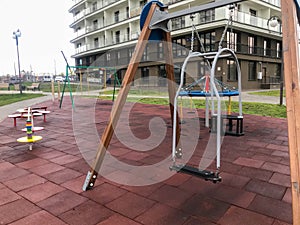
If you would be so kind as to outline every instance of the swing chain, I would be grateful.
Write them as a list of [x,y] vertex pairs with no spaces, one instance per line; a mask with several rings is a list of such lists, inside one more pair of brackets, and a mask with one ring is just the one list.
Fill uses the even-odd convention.
[[194,31],[195,33],[194,20],[195,16],[196,15],[192,14],[191,13],[190,18],[192,21],[192,29],[191,44],[191,50],[189,51],[193,52],[194,46]]
[[231,5],[229,7],[230,12],[229,10],[229,18],[226,25],[224,30],[222,34],[221,40],[220,40],[218,48],[221,49],[222,47],[223,42],[225,38],[225,36],[230,25],[231,27],[231,33],[232,31],[233,17],[235,6],[236,8],[235,4]]

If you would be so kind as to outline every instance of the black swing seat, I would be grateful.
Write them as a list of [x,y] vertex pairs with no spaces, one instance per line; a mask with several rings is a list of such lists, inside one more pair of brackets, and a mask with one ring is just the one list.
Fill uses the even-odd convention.
[[185,166],[179,165],[174,165],[170,167],[170,170],[172,170],[183,173],[198,177],[207,181],[211,181],[214,183],[221,182],[222,178],[220,177],[218,172],[214,172],[205,170],[200,170],[196,168],[190,166],[184,165]]

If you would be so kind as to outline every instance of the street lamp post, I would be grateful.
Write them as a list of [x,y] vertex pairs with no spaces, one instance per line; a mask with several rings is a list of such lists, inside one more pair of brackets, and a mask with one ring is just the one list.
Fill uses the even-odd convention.
[[21,37],[21,33],[19,29],[15,32],[13,32],[13,38],[16,39],[17,54],[18,62],[19,79],[19,86],[20,94],[22,94],[22,80],[21,75],[20,64],[19,53],[18,42],[18,38]]

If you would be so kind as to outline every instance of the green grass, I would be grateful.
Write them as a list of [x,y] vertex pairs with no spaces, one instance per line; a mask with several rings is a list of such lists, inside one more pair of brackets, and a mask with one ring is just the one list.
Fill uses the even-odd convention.
[[[146,96],[168,96],[168,93],[167,92],[159,91],[144,90],[138,89],[140,90],[130,90],[129,95],[133,95]],[[107,90],[105,91],[101,92],[106,95],[113,95],[113,90]],[[115,91],[116,96],[117,95],[119,91],[118,87]]]
[[[83,84],[81,87],[79,83],[70,83],[70,85],[72,92],[82,91],[86,92],[84,91],[100,90],[101,88],[101,86],[97,85],[89,84],[91,85]],[[41,82],[40,85],[40,91],[47,92],[52,92],[52,89],[51,82]],[[54,89],[57,94],[58,91],[58,82],[54,82]],[[64,83],[65,82],[60,82],[60,89],[61,93],[63,91]],[[26,86],[31,86],[32,84],[32,82],[25,82],[22,84]],[[68,83],[66,83],[66,85],[65,92],[69,92],[70,90]],[[12,84],[10,87],[10,90],[14,90],[14,86]],[[1,90],[8,90],[6,89],[0,89]]]
[[[72,92],[79,92],[83,91],[83,92],[95,90],[99,90],[102,88],[98,85],[88,85],[84,84],[80,86],[80,84],[78,83],[71,83],[70,85]],[[40,88],[41,91],[46,92],[52,92],[51,82],[44,82],[46,83],[41,83]],[[56,81],[54,84],[54,89],[57,94],[58,88],[58,84]],[[63,91],[64,83],[65,82],[61,82],[60,85],[60,89],[61,93]],[[68,83],[66,83],[65,92],[69,92],[70,90]]]
[[[278,118],[286,118],[286,107],[274,104],[257,103],[253,103],[243,102],[243,113],[246,114],[275,117]],[[167,96],[167,93],[163,92],[154,91],[148,90],[130,90],[129,96],[126,101],[134,102],[138,101],[140,103],[149,104],[168,105],[169,103],[167,98],[156,98],[155,96]],[[22,95],[18,94],[14,94],[0,95],[0,106],[36,97],[43,96],[38,94],[23,94]],[[272,96],[279,96],[279,90],[272,90],[270,91],[252,92],[249,94]],[[205,108],[205,101],[203,100],[193,99],[193,103],[196,108]],[[41,83],[41,90],[45,92],[51,92],[51,83]],[[95,90],[99,90],[99,86],[83,85],[82,87],[82,91]],[[72,92],[81,91],[79,84],[71,84]],[[232,102],[232,112],[238,112],[238,102]],[[100,95],[100,99],[110,100],[113,98],[110,96],[106,96]],[[112,90],[102,92],[102,94],[107,95],[112,95],[114,90]],[[154,96],[153,98],[135,98],[134,95],[141,96]],[[185,107],[189,107],[189,100],[186,100]],[[55,83],[55,90],[57,93],[57,83]],[[65,91],[69,92],[68,84]],[[60,88],[62,92],[63,86],[63,82]],[[26,85],[31,85],[31,83],[26,83]],[[228,104],[226,100],[224,104]],[[118,91],[116,91],[117,96]]]
[[[280,90],[272,90],[268,91],[264,91],[254,92],[249,92],[249,94],[263,96],[272,96],[279,97],[280,95]],[[285,97],[285,89],[283,92],[283,96]]]
[[40,97],[44,95],[42,94],[28,94],[22,93],[24,94],[0,94],[0,106],[11,104],[15,102],[17,102],[25,100]]
[[[286,106],[277,104],[256,103],[247,102],[244,102],[243,105],[243,112],[244,114],[248,114],[264,116],[268,116],[278,118],[286,118]],[[237,102],[233,102],[232,105],[232,111],[234,112],[238,112],[238,104]]]
[[[263,116],[268,116],[276,118],[286,118],[286,106],[282,105],[271,104],[261,103],[257,103],[245,102],[241,105],[243,105],[243,114],[249,114]],[[139,99],[131,97],[127,97],[127,101],[132,102],[136,102],[147,104],[167,105],[170,103],[169,102],[167,98],[145,98]],[[205,100],[193,100],[194,107],[201,109],[205,109]],[[238,102],[232,102],[232,105],[231,110],[234,114],[239,112]],[[111,100],[111,97],[107,96],[100,96],[99,98],[107,100]],[[185,107],[189,107],[189,100],[187,100],[184,104]],[[226,106],[225,106],[227,110],[227,106],[228,102],[226,101],[225,101]],[[180,100],[179,103],[180,105]]]

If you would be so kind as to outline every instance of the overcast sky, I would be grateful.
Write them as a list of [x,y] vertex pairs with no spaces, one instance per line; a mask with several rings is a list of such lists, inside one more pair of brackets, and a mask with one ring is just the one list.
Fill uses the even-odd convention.
[[19,41],[19,46],[21,70],[29,71],[31,70],[36,73],[40,73],[47,72],[54,73],[56,68],[57,73],[65,72],[65,62],[61,52],[62,50],[67,57],[70,65],[74,65],[74,60],[69,57],[74,53],[73,45],[69,43],[73,36],[73,31],[68,27],[72,21],[72,15],[67,11],[72,5],[72,0],[0,0],[0,6],[1,10],[0,17],[0,25],[1,29],[0,36],[0,75],[14,74],[14,62],[18,72],[16,42],[13,38],[13,32],[20,28],[21,34]]

